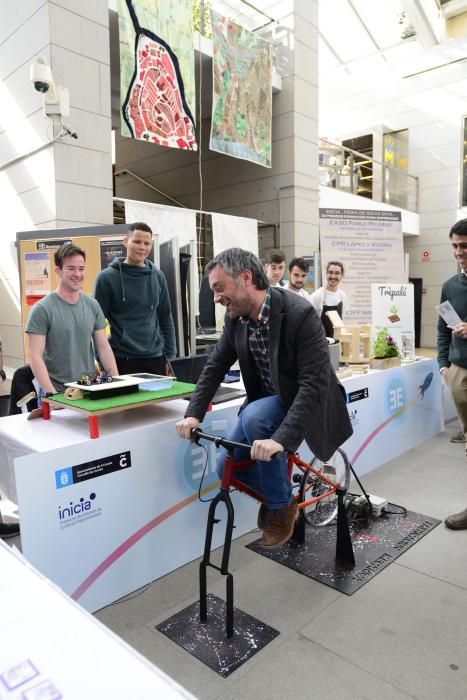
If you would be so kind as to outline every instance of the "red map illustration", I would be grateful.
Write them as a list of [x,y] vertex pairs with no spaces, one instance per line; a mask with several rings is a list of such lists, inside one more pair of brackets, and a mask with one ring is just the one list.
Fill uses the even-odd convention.
[[136,55],[136,72],[129,89],[129,97],[126,108],[126,116],[135,138],[147,140],[163,146],[192,150],[197,150],[193,121],[184,109],[177,73],[170,54],[162,45],[141,33],[138,41]]

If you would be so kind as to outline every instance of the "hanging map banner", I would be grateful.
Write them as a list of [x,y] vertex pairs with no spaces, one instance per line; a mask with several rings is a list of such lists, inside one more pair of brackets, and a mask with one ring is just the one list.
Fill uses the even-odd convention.
[[179,0],[175,3],[164,0],[118,0],[120,56],[121,135],[169,147],[192,150],[197,150],[194,119],[195,99],[192,0]]
[[211,150],[253,162],[266,167],[271,167],[271,120],[272,116],[271,45],[254,34],[211,10],[211,20],[214,52],[213,59],[213,99],[210,144]]
[[338,209],[320,208],[320,240],[322,271],[322,279],[326,280],[326,267],[330,261],[340,261],[344,267],[344,276],[341,286],[350,299],[344,310],[344,320],[350,323],[372,323],[371,283],[388,284],[406,283],[401,216],[400,212],[376,210]]

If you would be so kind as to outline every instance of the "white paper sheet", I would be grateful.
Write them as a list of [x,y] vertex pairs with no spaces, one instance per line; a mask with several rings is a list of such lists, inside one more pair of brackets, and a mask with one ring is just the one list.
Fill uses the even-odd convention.
[[462,321],[453,307],[449,301],[445,301],[435,307],[438,313],[443,319],[446,323],[449,328],[453,328]]

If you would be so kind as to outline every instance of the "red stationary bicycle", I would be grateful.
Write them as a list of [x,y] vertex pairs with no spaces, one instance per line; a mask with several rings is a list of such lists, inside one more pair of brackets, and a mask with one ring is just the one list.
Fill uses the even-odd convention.
[[[329,524],[337,517],[336,540],[336,560],[353,566],[355,561],[344,502],[350,480],[351,466],[344,451],[338,448],[330,460],[323,462],[315,457],[310,463],[305,462],[295,453],[287,454],[289,478],[294,488],[299,488],[297,497],[299,514],[292,538],[301,545],[305,539],[305,524],[319,527]],[[234,522],[234,510],[229,491],[234,488],[264,504],[263,496],[236,478],[234,472],[250,468],[256,461],[251,459],[235,462],[233,458],[233,449],[238,448],[251,448],[251,446],[235,442],[222,437],[205,433],[198,429],[192,429],[192,440],[197,443],[201,440],[211,441],[218,447],[224,447],[227,451],[221,483],[219,491],[210,504],[207,522],[204,552],[199,571],[200,595],[200,622],[207,622],[207,588],[206,575],[208,566],[217,570],[226,578],[226,634],[229,639],[233,634],[233,576],[228,570]],[[226,505],[227,518],[221,565],[217,566],[211,560],[211,553],[213,526],[220,521],[215,516],[216,508],[221,501]]]

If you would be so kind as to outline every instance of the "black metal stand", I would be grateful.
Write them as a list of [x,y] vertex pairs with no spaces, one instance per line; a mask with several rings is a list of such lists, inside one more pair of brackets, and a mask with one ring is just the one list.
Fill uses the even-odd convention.
[[291,539],[298,544],[303,544],[305,541],[305,531],[306,523],[303,511],[299,511],[299,512]]
[[[217,495],[212,501],[209,508],[206,530],[204,553],[199,570],[200,597],[199,608],[200,622],[207,622],[207,567],[209,566],[219,571],[221,575],[226,576],[226,634],[227,638],[231,638],[234,632],[233,625],[233,610],[234,606],[233,601],[233,576],[228,570],[232,537],[234,525],[234,508],[228,491],[221,488]],[[215,512],[217,507],[220,502],[224,502],[227,510],[227,520],[223,548],[221,566],[219,567],[211,562],[211,550],[213,530],[213,526],[220,521],[215,518]]]
[[337,521],[336,534],[336,560],[354,566],[355,564],[355,560],[347,515],[344,503],[345,490],[339,489],[336,491],[338,499]]

